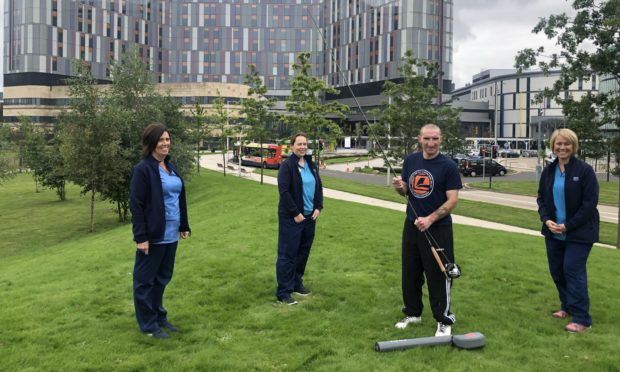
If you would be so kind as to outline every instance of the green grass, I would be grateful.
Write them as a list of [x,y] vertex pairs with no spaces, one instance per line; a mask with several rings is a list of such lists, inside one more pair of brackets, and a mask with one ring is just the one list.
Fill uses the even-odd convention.
[[[459,215],[525,228],[537,231],[541,229],[541,224],[539,216],[537,212],[520,208],[488,203],[471,201],[463,199],[460,199],[453,213]],[[321,176],[324,187],[385,200],[396,202],[406,202],[403,197],[395,193],[391,187],[371,184],[344,179],[326,176]],[[600,222],[600,226],[599,241],[604,244],[615,246],[617,241],[617,224],[606,222]],[[269,175],[277,176],[277,171],[270,170],[264,174]],[[512,182],[502,182],[509,185]]]
[[[488,181],[484,182],[467,182],[470,187],[482,190],[486,190],[530,196],[537,196],[538,183],[534,181],[499,181],[493,180],[491,183],[492,188],[490,190]],[[608,205],[617,206],[619,198],[619,187],[617,182],[599,182],[599,203]]]
[[368,156],[359,155],[357,156],[335,157],[325,158],[325,164],[329,165],[336,164],[348,163],[350,162],[369,161]]
[[[72,204],[62,207],[50,190],[35,195],[31,179],[21,175],[2,186],[0,224],[20,238],[0,247],[0,330],[0,365],[2,370],[233,370],[406,371],[587,370],[617,370],[616,348],[619,329],[615,309],[620,307],[620,297],[608,295],[616,290],[618,251],[594,248],[589,261],[589,278],[594,328],[581,336],[563,332],[565,322],[552,318],[549,313],[558,307],[557,295],[548,274],[543,239],[455,225],[456,256],[464,274],[453,286],[453,309],[458,321],[454,332],[481,331],[488,337],[485,349],[466,351],[444,346],[378,354],[372,349],[376,341],[433,335],[435,327],[426,302],[423,324],[401,331],[392,326],[401,315],[400,270],[400,237],[403,213],[326,199],[305,278],[314,293],[293,308],[274,303],[277,226],[277,188],[208,171],[194,177],[187,187],[193,236],[179,246],[174,278],[165,295],[171,320],[185,331],[167,340],[152,340],[140,334],[135,323],[131,293],[131,276],[134,252],[130,225],[116,225],[112,211],[96,233],[86,233],[88,220],[72,220],[88,209],[88,200],[70,195]],[[31,221],[32,212],[50,203],[58,207],[47,210],[48,218]]]

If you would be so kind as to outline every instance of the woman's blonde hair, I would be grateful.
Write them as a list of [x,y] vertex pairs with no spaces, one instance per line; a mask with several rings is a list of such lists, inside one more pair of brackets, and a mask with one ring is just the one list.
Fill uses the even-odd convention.
[[550,138],[550,147],[553,152],[555,142],[558,136],[561,136],[567,140],[572,146],[572,150],[573,150],[571,155],[575,155],[579,149],[579,143],[578,138],[575,132],[567,128],[561,128],[555,130],[552,134]]

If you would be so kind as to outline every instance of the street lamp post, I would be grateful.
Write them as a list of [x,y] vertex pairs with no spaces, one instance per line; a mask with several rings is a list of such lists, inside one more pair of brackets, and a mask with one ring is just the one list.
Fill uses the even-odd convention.
[[542,157],[541,148],[541,137],[542,133],[541,131],[542,113],[542,109],[538,109],[538,124],[537,153],[538,151],[536,170],[536,181],[538,182],[540,179],[542,167],[541,164],[541,155]]
[[[497,81],[495,81],[495,112],[494,125],[493,132],[494,140],[493,144],[496,145],[497,143],[497,125],[499,120],[498,111],[498,94]],[[501,95],[499,98],[500,98],[501,101]],[[503,81],[502,84],[503,86]],[[492,158],[492,153],[491,155]],[[492,152],[492,148],[491,151]]]

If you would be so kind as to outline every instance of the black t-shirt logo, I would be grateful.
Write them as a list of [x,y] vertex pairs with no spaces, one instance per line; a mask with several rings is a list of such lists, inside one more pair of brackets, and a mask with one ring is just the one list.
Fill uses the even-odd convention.
[[434,180],[432,174],[424,169],[415,171],[410,177],[409,180],[409,187],[413,195],[417,198],[424,198],[431,194],[433,190],[434,184]]

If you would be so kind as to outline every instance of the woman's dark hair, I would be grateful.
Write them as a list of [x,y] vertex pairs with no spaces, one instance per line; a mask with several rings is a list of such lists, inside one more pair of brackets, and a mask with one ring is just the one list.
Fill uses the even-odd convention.
[[161,136],[162,136],[164,132],[169,132],[167,128],[163,124],[159,123],[150,123],[145,129],[143,133],[142,142],[143,149],[142,154],[143,158],[148,157],[155,149]]
[[307,140],[308,138],[308,137],[305,133],[301,132],[299,132],[297,133],[291,137],[291,143],[290,141],[291,146],[293,146],[295,142],[296,138],[301,136],[306,138]]

